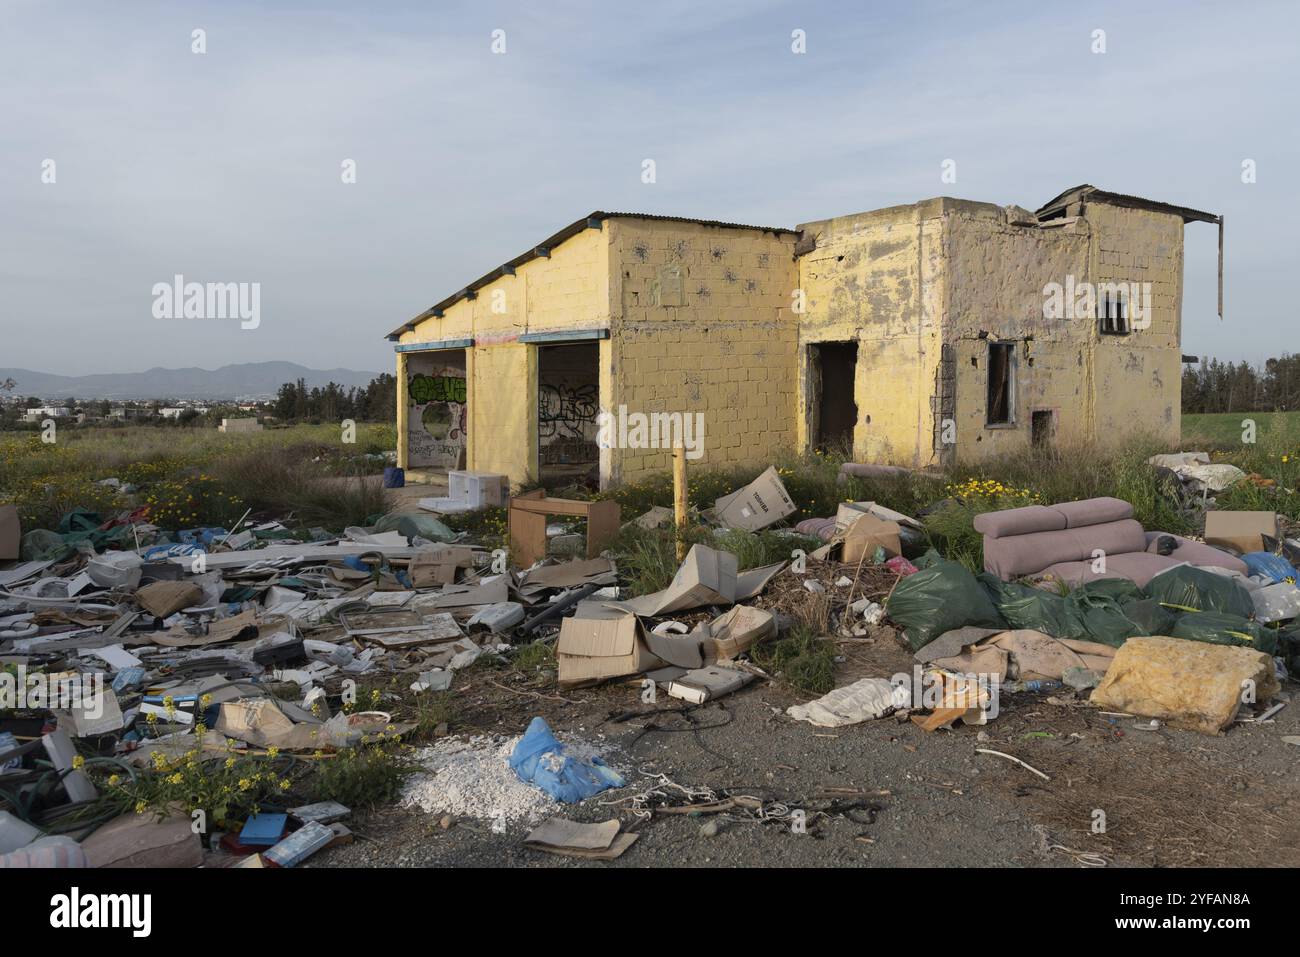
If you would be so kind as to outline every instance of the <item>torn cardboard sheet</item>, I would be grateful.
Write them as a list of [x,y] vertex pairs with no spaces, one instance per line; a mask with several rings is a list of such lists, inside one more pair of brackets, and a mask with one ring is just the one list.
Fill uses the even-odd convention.
[[1058,639],[1037,631],[1024,629],[1001,632],[966,646],[955,656],[929,658],[929,663],[945,670],[967,674],[997,675],[1001,679],[1012,678],[1022,680],[1061,680],[1066,671],[1077,668],[1104,674],[1114,660],[1115,648],[1099,643],[1069,639]]
[[661,591],[619,603],[620,607],[644,617],[653,617],[712,604],[733,604],[737,588],[737,559],[733,554],[697,544],[693,546],[668,587]]
[[589,584],[608,585],[617,584],[617,570],[614,562],[607,558],[598,557],[593,559],[572,561],[533,568],[524,573],[516,589],[520,596],[529,598],[544,590],[582,587]]
[[186,631],[184,624],[175,625],[169,631],[146,633],[154,643],[170,647],[193,647],[235,640],[245,640],[258,637],[258,627],[255,611],[249,610],[237,615],[208,622],[204,634],[191,634]]
[[620,823],[617,819],[595,824],[580,823],[557,817],[549,819],[531,831],[524,840],[524,845],[534,849],[557,855],[599,860],[612,860],[622,855],[639,838],[637,833],[620,832]]
[[411,601],[410,606],[421,609],[456,609],[500,603],[508,600],[508,584],[504,575],[498,575],[481,582],[445,586],[440,594],[420,595]]
[[756,480],[740,489],[715,501],[714,514],[718,521],[726,527],[756,532],[794,513],[797,509],[780,479],[775,467],[769,467]]

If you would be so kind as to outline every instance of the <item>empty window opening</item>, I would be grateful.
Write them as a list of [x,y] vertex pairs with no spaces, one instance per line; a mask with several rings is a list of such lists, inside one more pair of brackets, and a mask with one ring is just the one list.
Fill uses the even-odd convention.
[[584,343],[538,347],[538,464],[542,480],[598,481],[599,465],[598,431],[599,395],[599,343]]
[[1009,425],[1014,423],[1013,414],[1014,380],[1013,357],[1014,344],[990,343],[988,347],[987,410],[986,425]]
[[1031,415],[1031,445],[1036,448],[1050,448],[1053,443],[1055,432],[1055,413],[1050,410],[1034,410]]
[[1126,335],[1130,332],[1126,299],[1123,290],[1117,289],[1104,290],[1099,291],[1098,300],[1098,310],[1100,326],[1100,332],[1105,335]]
[[813,423],[811,434],[815,436],[816,448],[851,454],[854,428],[857,420],[858,410],[855,398],[855,383],[858,346],[856,342],[825,342],[810,346],[811,366],[810,370]]

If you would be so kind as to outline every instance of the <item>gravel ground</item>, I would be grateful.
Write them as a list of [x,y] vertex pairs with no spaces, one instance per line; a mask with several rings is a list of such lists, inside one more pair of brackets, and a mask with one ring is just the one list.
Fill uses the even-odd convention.
[[[758,866],[1297,866],[1300,860],[1300,784],[1294,772],[1300,749],[1280,739],[1300,733],[1300,708],[1289,706],[1269,725],[1237,725],[1218,738],[1169,729],[1138,731],[1134,719],[1109,719],[1070,696],[1003,695],[999,718],[982,728],[963,727],[927,734],[900,715],[841,729],[821,729],[784,717],[784,708],[803,699],[774,684],[759,684],[691,712],[696,729],[678,713],[611,721],[611,715],[652,711],[628,685],[560,694],[532,691],[519,675],[496,672],[472,678],[458,692],[467,704],[452,733],[518,735],[533,715],[544,714],[554,729],[604,749],[606,760],[626,774],[630,785],[573,806],[554,805],[554,814],[595,822],[617,816],[641,837],[617,862],[590,862],[552,856],[523,847],[524,824],[494,834],[491,821],[462,817],[450,822],[418,808],[389,808],[355,820],[356,842],[318,856],[309,866],[729,867]],[[626,810],[630,793],[653,782],[659,774],[684,787],[723,789],[806,810],[807,832],[795,833],[787,818],[760,822],[747,815],[700,817],[662,814],[642,821]],[[886,676],[910,668],[911,658],[883,628],[874,642],[845,645],[840,685],[867,674]],[[1011,753],[1051,776],[1050,782],[1003,758],[976,753],[977,746]],[[854,797],[861,805],[849,815],[818,816],[814,809]],[[1093,831],[1098,810],[1105,813],[1105,832]],[[642,730],[648,722],[680,730]],[[661,695],[657,708],[681,705]],[[708,836],[701,827],[712,820],[719,830]]]

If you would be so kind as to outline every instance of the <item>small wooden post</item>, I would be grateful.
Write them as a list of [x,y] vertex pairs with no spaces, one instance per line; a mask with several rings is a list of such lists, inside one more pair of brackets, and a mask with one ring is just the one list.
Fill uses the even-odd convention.
[[687,525],[688,507],[688,500],[686,466],[686,451],[683,445],[678,444],[673,447],[674,516],[677,535],[676,554],[679,563],[686,558],[687,543],[684,537]]

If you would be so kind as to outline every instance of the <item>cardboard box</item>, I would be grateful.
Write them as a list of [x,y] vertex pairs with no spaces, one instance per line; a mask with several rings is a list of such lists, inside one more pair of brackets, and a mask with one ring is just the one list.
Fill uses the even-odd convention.
[[752,531],[760,530],[794,513],[797,509],[780,479],[775,467],[770,467],[744,488],[716,500],[714,508],[715,517],[726,527]]
[[19,518],[16,506],[3,504],[0,508],[0,561],[15,560],[20,557],[21,531]]
[[559,686],[566,687],[640,673],[663,664],[647,647],[643,625],[633,613],[598,602],[581,602],[573,615],[563,621],[557,645]]
[[1242,554],[1264,550],[1263,535],[1278,537],[1277,516],[1274,512],[1254,511],[1207,511],[1206,516],[1205,543],[1212,546],[1231,549]]
[[858,562],[864,555],[869,559],[878,547],[883,547],[887,557],[901,555],[900,524],[893,521],[884,521],[869,514],[864,514],[845,532],[842,553],[842,560],[847,563]]
[[668,587],[662,591],[623,602],[620,606],[644,617],[652,617],[712,604],[731,604],[735,599],[737,584],[737,560],[735,555],[697,544],[693,546]]
[[738,605],[699,629],[703,634],[704,657],[707,662],[734,658],[746,651],[756,642],[776,634],[777,628],[775,617],[770,612],[750,606]]
[[474,553],[472,549],[461,546],[442,546],[420,550],[409,561],[408,574],[415,589],[455,583],[458,572],[463,568],[467,569],[474,567]]

